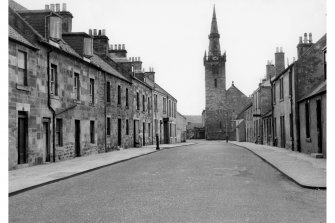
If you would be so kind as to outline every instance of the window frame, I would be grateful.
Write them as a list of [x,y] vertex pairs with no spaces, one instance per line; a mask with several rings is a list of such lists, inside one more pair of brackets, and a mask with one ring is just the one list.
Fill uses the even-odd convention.
[[95,82],[93,78],[90,78],[90,100],[92,101],[90,101],[93,105],[94,103],[94,86]]
[[56,146],[63,146],[63,120],[60,118],[56,118],[56,127],[55,131],[56,135]]
[[95,122],[94,120],[90,120],[90,143],[93,144],[95,143]]
[[51,64],[50,67],[50,94],[53,95],[58,96],[58,78],[57,65],[53,64]]
[[[27,52],[22,50],[18,50],[17,63],[17,67],[19,71],[20,74],[20,70],[23,74],[23,83],[18,83],[21,84],[24,86],[28,86],[28,76],[27,67],[28,63],[27,62],[28,56]],[[20,67],[20,56],[18,55],[23,55],[23,67]]]

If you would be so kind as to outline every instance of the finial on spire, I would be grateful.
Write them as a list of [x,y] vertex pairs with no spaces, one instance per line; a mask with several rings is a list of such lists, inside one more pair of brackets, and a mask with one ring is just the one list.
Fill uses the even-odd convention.
[[213,12],[212,21],[211,28],[211,32],[209,33],[218,33],[217,22],[216,18],[215,3],[214,5]]
[[232,86],[234,86],[234,81],[232,81]]

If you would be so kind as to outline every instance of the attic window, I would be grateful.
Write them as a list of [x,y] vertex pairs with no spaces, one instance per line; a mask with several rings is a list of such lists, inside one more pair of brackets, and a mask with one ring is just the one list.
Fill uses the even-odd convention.
[[62,33],[62,26],[61,22],[62,22],[60,17],[52,16],[51,15],[49,22],[49,37],[55,39],[61,39]]
[[84,47],[83,52],[84,50],[84,55],[88,56],[92,56],[93,54],[93,39],[91,38],[84,38]]

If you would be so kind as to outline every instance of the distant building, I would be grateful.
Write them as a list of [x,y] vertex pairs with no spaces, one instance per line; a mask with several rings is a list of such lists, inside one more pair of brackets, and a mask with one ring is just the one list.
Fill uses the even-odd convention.
[[206,97],[205,120],[205,135],[207,140],[216,140],[225,139],[227,135],[232,140],[234,140],[236,135],[235,132],[234,119],[237,115],[250,100],[232,83],[232,86],[228,89],[226,89],[226,70],[225,72],[226,53],[221,54],[220,44],[219,40],[220,36],[218,29],[216,16],[214,7],[209,40],[208,56],[206,50],[203,60],[205,68],[205,85]]
[[185,115],[187,124],[186,126],[187,134],[187,139],[205,139],[205,134],[204,127],[202,121],[202,116],[190,115]]
[[177,141],[178,143],[182,142],[186,142],[186,126],[187,122],[186,117],[182,115],[178,112],[177,113],[177,133],[176,131],[177,136],[175,137],[177,137]]

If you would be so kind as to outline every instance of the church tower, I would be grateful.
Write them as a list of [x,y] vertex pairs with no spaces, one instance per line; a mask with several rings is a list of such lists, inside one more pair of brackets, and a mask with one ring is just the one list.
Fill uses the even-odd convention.
[[206,139],[212,140],[221,139],[225,139],[226,111],[226,74],[225,70],[226,54],[221,54],[220,44],[219,40],[220,36],[218,29],[215,8],[214,6],[210,32],[209,37],[209,41],[208,56],[205,50],[205,56],[204,54],[205,77],[206,105],[205,122]]

